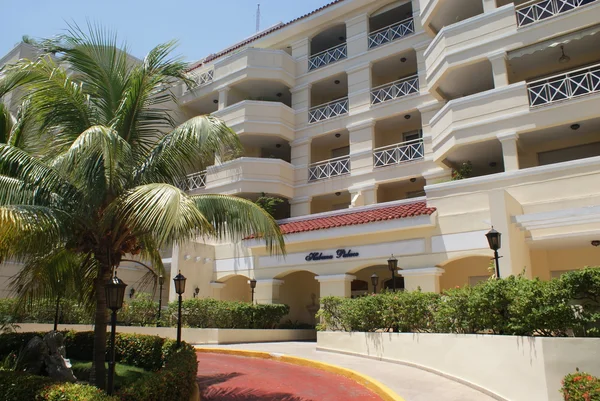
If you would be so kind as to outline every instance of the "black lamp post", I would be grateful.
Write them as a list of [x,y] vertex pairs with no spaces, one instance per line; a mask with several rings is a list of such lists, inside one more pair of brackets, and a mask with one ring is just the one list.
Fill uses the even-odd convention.
[[379,282],[379,278],[377,274],[374,273],[371,277],[371,282],[374,288],[374,292],[376,295],[377,291],[377,286]]
[[160,327],[161,312],[162,306],[162,292],[165,279],[161,274],[158,278],[159,288],[159,302],[157,316],[157,327]]
[[129,298],[132,299],[134,297],[135,293],[135,289],[132,287],[129,293]]
[[185,291],[185,287],[186,279],[179,270],[178,275],[173,279],[175,287],[175,290],[178,295],[178,315],[177,338],[177,348],[180,348],[181,342],[182,308],[182,295]]
[[253,305],[254,303],[254,299],[255,289],[257,284],[257,280],[256,279],[252,279],[248,282],[250,283],[251,291],[251,301]]
[[494,255],[496,271],[496,278],[500,280],[499,260],[498,249],[502,248],[501,247],[501,233],[497,231],[492,227],[490,231],[486,235],[490,249],[494,250]]
[[57,280],[58,292],[59,292],[58,296],[57,294],[55,311],[54,322],[54,326],[52,330],[57,331],[58,322],[59,318],[60,302],[61,295],[60,280]]
[[392,274],[392,276],[393,292],[396,292],[396,286],[395,273],[397,269],[398,263],[397,259],[392,254],[391,258],[387,260],[388,264],[388,267]]
[[122,306],[126,288],[127,286],[123,281],[116,276],[116,270],[114,276],[105,283],[105,295],[108,309],[112,310],[111,319],[110,355],[109,364],[109,368],[107,386],[107,394],[112,395],[114,391],[115,358],[115,341],[117,317],[117,312]]

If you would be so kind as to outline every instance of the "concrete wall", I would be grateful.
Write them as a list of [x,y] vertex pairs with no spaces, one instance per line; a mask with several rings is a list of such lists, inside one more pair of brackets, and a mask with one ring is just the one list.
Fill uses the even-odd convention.
[[[182,328],[182,340],[191,344],[228,344],[284,341],[297,341],[314,340],[317,333],[313,330],[272,330],[226,329],[210,329]],[[148,335],[155,335],[165,338],[176,339],[176,328],[169,328],[118,326],[116,332],[123,333],[132,333]],[[50,324],[25,324],[19,324],[18,332],[29,332],[33,331],[46,332],[52,330],[53,326]],[[89,325],[59,325],[58,330],[93,331],[93,326]]]
[[428,334],[406,333],[372,333],[318,332],[317,349],[354,354],[415,366],[444,375],[496,395],[502,399],[513,401],[529,401],[538,400],[561,401],[562,397],[559,393],[562,378],[567,374],[574,372],[576,367],[583,371],[596,375],[600,375],[600,362],[597,356],[600,338],[551,338],[483,335]]

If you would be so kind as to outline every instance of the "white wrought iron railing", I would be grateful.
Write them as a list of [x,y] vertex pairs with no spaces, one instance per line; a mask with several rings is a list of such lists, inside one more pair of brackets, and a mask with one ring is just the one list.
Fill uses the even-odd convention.
[[583,6],[594,2],[598,0],[534,0],[518,6],[516,10],[518,27],[520,27],[528,25],[554,16]]
[[369,33],[368,44],[369,49],[377,47],[403,37],[414,33],[414,22],[412,17]]
[[342,156],[319,162],[313,163],[309,165],[309,181],[314,181],[328,178],[342,175],[350,173],[350,155]]
[[600,64],[599,64],[575,70],[549,77],[530,82],[528,82],[527,87],[530,107],[541,106],[593,93],[600,93]]
[[204,71],[196,75],[194,78],[197,87],[200,87],[208,84],[213,82],[214,74],[214,69],[209,69],[211,70]]
[[179,188],[185,191],[191,191],[197,189],[204,188],[206,185],[206,170],[191,174],[185,177],[178,185]]
[[374,167],[382,167],[422,159],[424,156],[424,151],[423,138],[412,140],[378,148],[373,150],[373,157]]
[[419,85],[418,76],[415,75],[410,77],[402,79],[376,87],[371,90],[371,104],[373,105],[419,92]]
[[310,57],[308,61],[309,65],[308,67],[309,71],[316,69],[343,59],[347,58],[347,43],[343,43],[325,50],[315,54]]
[[349,105],[347,96],[343,98],[334,100],[330,102],[310,108],[309,111],[309,123],[313,123],[342,115],[348,113],[348,109]]

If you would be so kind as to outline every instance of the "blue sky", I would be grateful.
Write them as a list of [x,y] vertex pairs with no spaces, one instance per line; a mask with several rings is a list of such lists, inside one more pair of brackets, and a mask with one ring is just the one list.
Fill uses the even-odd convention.
[[145,0],[35,0],[26,1],[1,0],[2,20],[0,27],[0,57],[6,53],[25,35],[47,38],[64,32],[68,22],[74,21],[80,25],[85,25],[88,19],[118,32],[119,38],[126,41],[131,53],[137,57],[141,57],[156,44],[173,39],[180,41],[177,53],[183,55],[186,60],[193,61],[220,50],[231,45],[255,32],[255,16],[257,3],[261,3],[261,29],[281,21],[286,22],[326,4],[331,0],[171,0],[167,1]]

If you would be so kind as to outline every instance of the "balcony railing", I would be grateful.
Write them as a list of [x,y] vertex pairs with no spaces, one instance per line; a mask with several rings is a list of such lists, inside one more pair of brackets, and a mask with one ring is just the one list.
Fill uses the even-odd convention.
[[370,33],[368,39],[368,45],[369,49],[377,47],[408,35],[414,33],[414,22],[412,18],[409,18],[399,22],[380,29]]
[[309,110],[309,123],[313,123],[325,120],[339,116],[348,113],[348,109],[349,105],[347,96],[324,104],[313,107]]
[[530,108],[531,107],[541,106],[589,94],[600,92],[600,63],[592,66],[583,68],[546,78],[527,83]]
[[204,188],[206,185],[206,171],[207,170],[195,173],[189,175],[177,185],[182,190],[187,191],[191,191],[197,189]]
[[418,76],[415,75],[410,77],[402,79],[376,87],[371,90],[371,104],[373,105],[419,92],[419,87]]
[[350,173],[350,156],[347,155],[315,163],[309,164],[309,182],[342,175]]
[[422,159],[424,156],[424,151],[423,138],[402,142],[397,144],[381,147],[373,150],[374,167],[382,167]]
[[518,6],[516,11],[518,26],[521,27],[550,18],[554,16],[583,6],[587,4],[595,2],[597,0],[534,0]]
[[201,74],[196,75],[194,79],[196,83],[196,86],[199,87],[206,85],[213,82],[214,75],[214,71],[215,70],[211,69],[210,70],[199,73]]
[[316,69],[343,59],[347,58],[347,46],[346,42],[341,44],[333,47],[320,52],[314,55],[310,56],[309,61],[309,71]]

